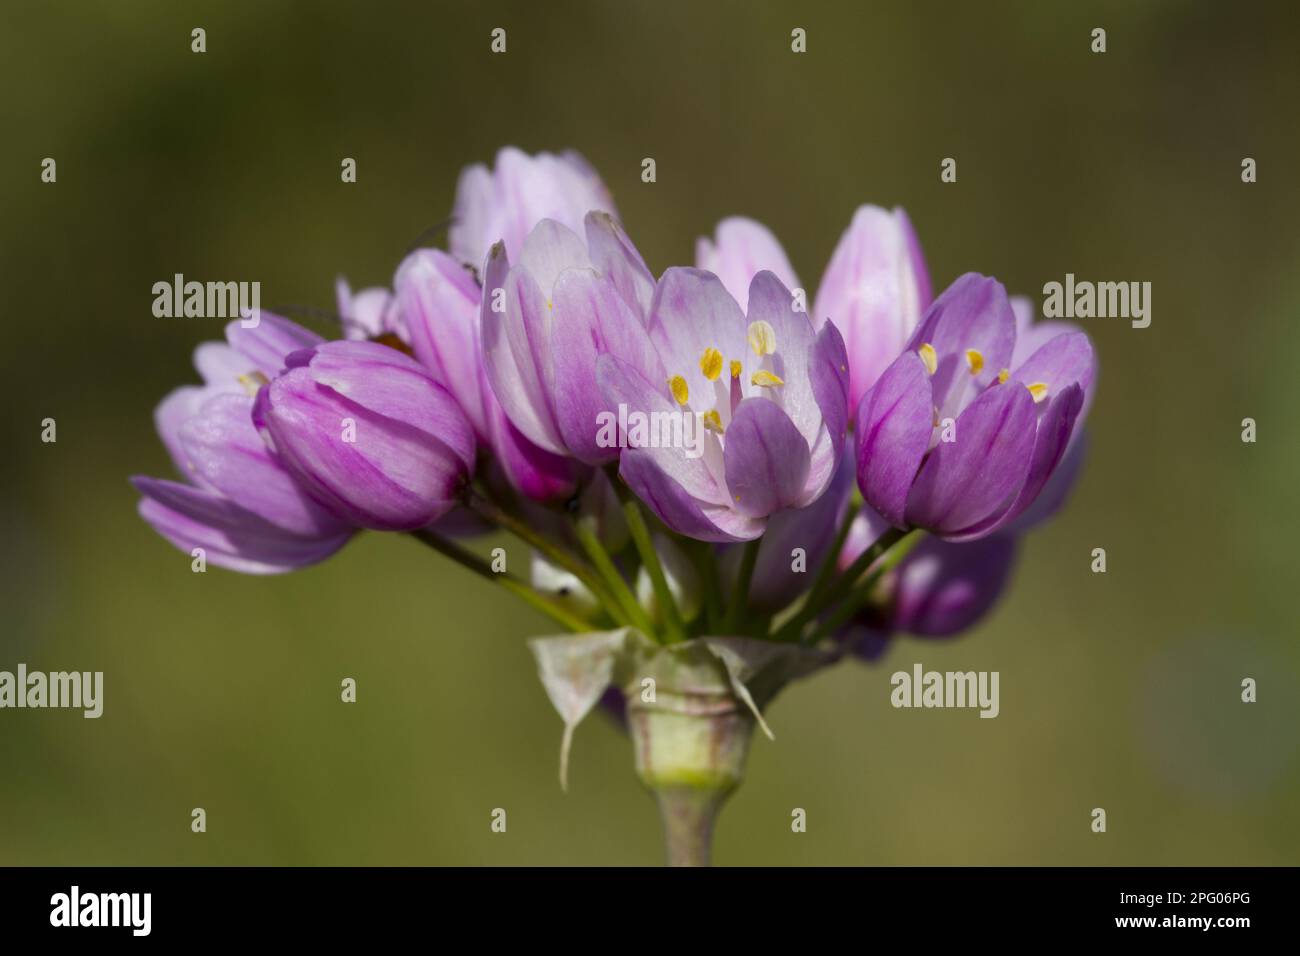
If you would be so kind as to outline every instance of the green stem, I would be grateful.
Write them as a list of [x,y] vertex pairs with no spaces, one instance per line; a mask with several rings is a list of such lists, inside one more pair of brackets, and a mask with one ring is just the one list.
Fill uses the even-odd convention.
[[592,624],[552,601],[521,580],[505,572],[495,572],[485,560],[451,541],[426,528],[411,533],[415,539],[454,561],[472,572],[503,587],[523,600],[532,607],[577,634],[592,630]]
[[739,627],[747,607],[750,588],[762,539],[758,538],[748,542],[744,546],[737,582],[724,624],[724,634],[733,634]]
[[723,620],[723,613],[721,601],[721,589],[717,560],[713,547],[707,542],[695,542],[696,564],[701,576],[705,605],[705,620],[709,633],[715,634],[720,633]]
[[837,631],[871,600],[874,588],[883,576],[898,565],[915,547],[924,535],[918,530],[906,535],[884,554],[868,576],[860,585],[850,592],[846,600],[822,622],[805,643],[814,644]]
[[544,555],[553,563],[577,577],[606,609],[619,624],[633,624],[623,612],[622,608],[592,569],[578,559],[567,550],[554,543],[496,504],[470,489],[465,496],[465,505],[486,520],[506,530]]
[[772,639],[781,641],[799,641],[804,628],[828,607],[832,606],[851,590],[858,579],[881,555],[901,539],[907,532],[892,528],[887,531],[870,547],[864,550],[855,561],[828,586],[819,600],[809,600],[799,612],[782,626]]
[[629,496],[623,499],[623,511],[630,533],[653,586],[657,604],[664,619],[667,632],[667,643],[676,643],[686,640],[685,627],[676,601],[668,585],[668,581],[640,507],[635,499]]
[[580,517],[573,522],[575,533],[584,550],[609,589],[610,593],[629,623],[633,624],[647,636],[653,637],[655,630],[648,614],[641,605],[588,522]]
[[855,519],[861,507],[861,501],[851,501],[848,506],[843,521],[838,529],[832,547],[821,564],[804,604],[819,600],[826,587],[832,579],[840,556]]

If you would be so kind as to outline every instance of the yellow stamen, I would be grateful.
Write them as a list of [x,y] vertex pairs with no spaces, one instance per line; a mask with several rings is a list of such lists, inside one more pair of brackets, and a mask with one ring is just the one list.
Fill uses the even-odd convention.
[[1036,382],[1026,386],[1033,398],[1035,403],[1043,401],[1048,396],[1049,387],[1046,383]]
[[267,384],[269,380],[264,374],[259,371],[254,371],[247,374],[238,376],[238,381],[249,395],[256,395],[262,385]]
[[710,347],[705,349],[700,361],[700,369],[708,381],[715,381],[719,378],[723,365],[723,356],[717,349]]
[[1004,384],[1009,378],[1009,369],[1004,368],[999,371],[997,378],[1000,384]]
[[767,387],[781,386],[785,384],[783,380],[778,376],[771,372],[766,370],[760,370],[752,374],[751,383],[756,386]]
[[732,379],[740,377],[742,370],[742,363],[738,360],[731,360],[729,368]]
[[973,349],[967,349],[965,354],[969,369],[972,375],[978,375],[982,370],[984,366],[984,357],[980,351]]
[[751,323],[748,327],[747,337],[749,345],[758,357],[776,353],[776,340],[775,331],[771,324],[764,320],[759,320]]
[[928,343],[924,343],[918,348],[918,353],[924,364],[928,373],[931,375],[935,374],[937,367],[937,355],[936,351],[932,345]]
[[685,405],[689,400],[689,390],[688,385],[684,377],[677,375],[669,379],[669,385],[673,396],[679,405]]
[[722,434],[724,430],[719,413],[715,408],[705,413],[702,417],[703,424],[705,428],[718,434]]

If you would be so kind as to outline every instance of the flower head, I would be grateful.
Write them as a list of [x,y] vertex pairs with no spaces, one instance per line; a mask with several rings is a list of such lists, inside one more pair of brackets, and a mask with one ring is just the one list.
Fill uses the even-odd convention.
[[1067,331],[1047,337],[1031,354],[1016,356],[1017,323],[1003,286],[994,280],[971,273],[961,277],[935,301],[903,352],[864,395],[858,410],[855,436],[858,480],[864,499],[897,528],[922,527],[953,541],[988,535],[1025,512],[1048,483],[1065,454],[1094,376],[1093,352],[1086,334]]
[[598,358],[599,383],[607,401],[650,415],[698,415],[704,426],[702,454],[694,458],[683,448],[657,442],[625,450],[619,463],[622,477],[671,529],[703,541],[751,540],[763,533],[767,517],[785,508],[808,506],[824,492],[834,472],[845,434],[847,365],[840,336],[830,322],[817,334],[806,313],[796,310],[790,291],[771,272],[760,272],[750,284],[747,315],[714,274],[690,268],[671,268],[660,279],[649,315],[649,329],[663,372],[652,378],[612,353]]
[[[865,392],[903,348],[932,299],[930,279],[918,239],[905,211],[864,205],[855,210],[851,223],[839,240],[818,287],[811,314],[815,329],[831,319],[842,334],[849,363],[849,409],[852,416]],[[770,270],[791,289],[801,285],[779,241],[766,227],[750,219],[735,216],[719,223],[714,241],[702,238],[697,242],[696,265],[716,273],[743,308],[746,304],[749,281],[761,270]]]
[[187,483],[141,476],[132,479],[142,495],[139,512],[160,534],[185,552],[200,547],[213,564],[248,573],[279,573],[319,561],[339,550],[354,528],[314,501],[287,471],[279,457],[266,447],[250,419],[256,390],[282,367],[286,353],[321,343],[320,337],[285,319],[263,312],[258,326],[249,329],[237,320],[226,327],[227,342],[205,342],[195,351],[195,364],[205,382],[202,386],[182,386],[167,396],[154,412],[158,433]]
[[463,169],[457,187],[449,243],[452,256],[476,268],[481,267],[492,245],[501,241],[510,260],[517,260],[522,255],[524,242],[538,222],[547,219],[556,221],[572,231],[581,231],[585,215],[593,210],[616,214],[614,203],[600,177],[579,153],[570,150],[558,155],[542,152],[531,156],[512,146],[498,151],[493,170],[480,163]]
[[603,464],[618,457],[619,449],[601,443],[598,422],[607,405],[596,383],[597,358],[608,353],[648,378],[661,378],[661,364],[644,324],[655,283],[641,257],[611,216],[593,211],[585,218],[585,239],[555,220],[543,220],[528,236],[513,266],[503,243],[494,245],[486,263],[481,310],[481,334],[485,366],[493,391],[510,420],[528,440],[552,454],[572,457],[588,464]]

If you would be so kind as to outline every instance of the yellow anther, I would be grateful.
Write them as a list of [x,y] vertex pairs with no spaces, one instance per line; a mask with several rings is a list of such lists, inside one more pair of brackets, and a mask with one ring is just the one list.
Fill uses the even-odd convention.
[[719,413],[715,408],[705,413],[702,417],[703,424],[705,428],[718,434],[722,434],[724,430]]
[[1009,378],[1009,369],[1004,368],[999,371],[997,378],[1000,384],[1004,384]]
[[1031,395],[1036,403],[1043,401],[1048,396],[1049,387],[1046,383],[1036,382],[1026,386]]
[[684,377],[677,375],[669,379],[669,385],[673,396],[679,405],[685,405],[689,400],[689,390],[688,385]]
[[967,349],[965,353],[966,358],[969,369],[972,375],[978,375],[982,370],[984,366],[984,358],[981,352],[975,349]]
[[781,386],[785,384],[783,380],[778,376],[771,372],[766,370],[760,370],[752,374],[751,383],[756,386],[767,387]]
[[759,320],[751,323],[748,327],[747,337],[749,345],[758,357],[776,353],[776,337],[774,328],[765,320]]
[[732,360],[729,367],[730,375],[733,379],[740,377],[742,370],[742,363],[738,360]]
[[259,371],[255,371],[238,376],[238,381],[249,395],[256,395],[262,385],[267,384],[269,380],[264,374]]
[[936,351],[932,345],[928,343],[924,343],[918,348],[918,353],[924,364],[928,373],[931,375],[935,374],[937,367],[937,355]]
[[717,349],[710,347],[705,350],[700,360],[700,368],[706,379],[710,381],[716,381],[720,376],[723,365],[723,356]]

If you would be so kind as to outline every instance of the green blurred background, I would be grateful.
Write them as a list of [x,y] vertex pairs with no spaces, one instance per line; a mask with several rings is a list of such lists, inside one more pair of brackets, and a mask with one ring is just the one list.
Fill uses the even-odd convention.
[[[106,713],[96,722],[69,711],[0,711],[0,864],[654,864],[662,857],[655,809],[634,779],[627,739],[597,714],[577,731],[568,796],[555,780],[560,728],[523,641],[551,627],[492,588],[402,538],[365,535],[325,565],[279,579],[201,574],[137,518],[129,473],[170,473],[150,412],[168,389],[193,379],[192,347],[220,334],[220,320],[153,318],[151,284],[173,276],[261,280],[264,303],[333,307],[333,278],[383,285],[414,237],[449,213],[458,169],[512,143],[529,150],[577,148],[601,171],[653,272],[692,260],[695,239],[728,214],[747,213],[774,228],[810,289],[858,203],[904,204],[921,234],[937,289],[973,269],[1032,295],[1070,271],[1082,279],[1152,281],[1153,325],[1140,332],[1121,320],[1087,321],[1102,361],[1087,470],[1067,511],[1029,540],[1009,595],[980,628],[956,642],[902,642],[876,667],[847,664],[790,688],[770,710],[777,742],[755,741],[748,780],[721,817],[715,859],[730,864],[1300,864],[1296,581],[1300,214],[1297,13],[1286,3],[366,3],[82,3],[5,4],[0,39],[5,327],[0,668],[104,670]],[[1001,671],[1001,716],[891,709],[888,674],[916,663]],[[342,677],[358,679],[358,704],[339,703]],[[489,54],[489,31],[507,28],[508,53]],[[1089,573],[1092,548],[1107,548],[1109,573]],[[939,161],[957,158],[958,183],[940,184]],[[1108,53],[1089,52],[1092,27],[1108,29]],[[1244,676],[1258,680],[1259,703],[1239,703]],[[1090,833],[1091,808],[1107,808],[1109,832]],[[190,808],[207,809],[208,833],[190,833]],[[58,159],[58,184],[38,180],[43,157]],[[358,183],[340,183],[342,157],[358,159]],[[1240,182],[1242,157],[1258,160],[1259,183]],[[808,833],[790,833],[791,808],[808,810]],[[1258,444],[1240,442],[1244,416],[1258,419]],[[489,832],[494,807],[508,809],[508,833]],[[193,27],[207,29],[207,54],[189,52]],[[789,51],[793,27],[807,29],[808,53]],[[657,159],[658,183],[639,181],[645,156]],[[39,441],[44,417],[57,419],[57,444]]]

